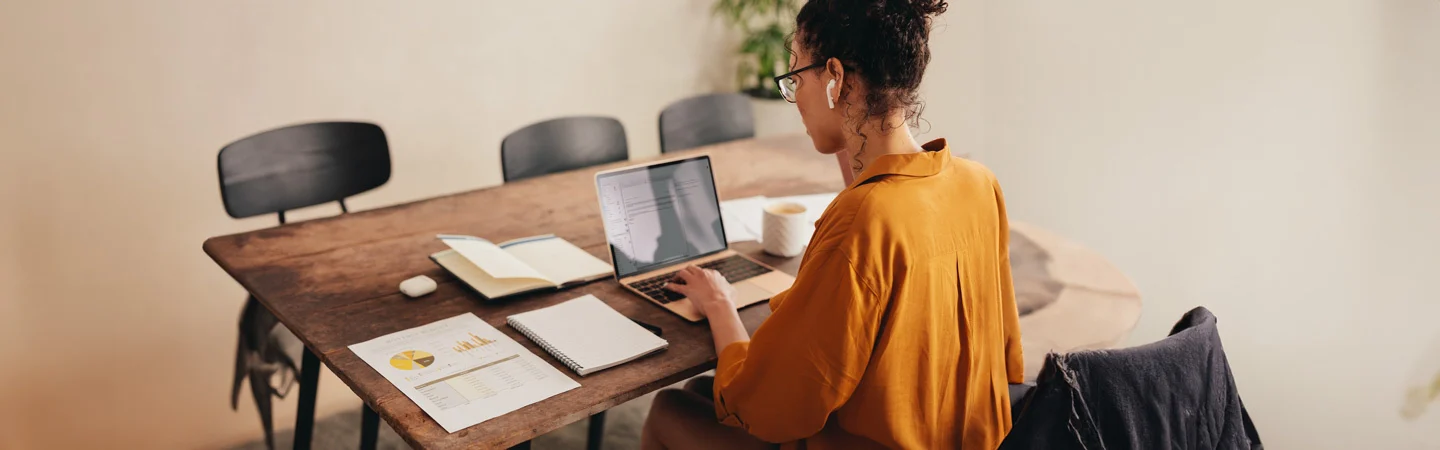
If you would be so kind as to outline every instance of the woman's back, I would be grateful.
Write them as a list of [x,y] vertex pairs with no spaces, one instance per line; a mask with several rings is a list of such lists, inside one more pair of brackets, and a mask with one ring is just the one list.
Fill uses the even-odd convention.
[[941,140],[925,145],[928,152],[880,157],[838,196],[819,223],[797,282],[825,285],[797,286],[791,291],[808,293],[802,300],[783,293],[771,301],[772,315],[756,333],[744,355],[725,349],[716,378],[717,407],[722,418],[772,442],[804,438],[807,448],[861,448],[870,444],[893,448],[995,448],[1009,428],[1008,382],[1020,382],[1023,370],[1005,239],[1008,232],[1000,192],[990,172],[978,164],[951,156]]

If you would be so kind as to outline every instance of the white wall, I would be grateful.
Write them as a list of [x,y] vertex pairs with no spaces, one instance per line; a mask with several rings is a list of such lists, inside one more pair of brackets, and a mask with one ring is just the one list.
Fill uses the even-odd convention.
[[[388,130],[395,171],[390,183],[349,203],[364,209],[500,183],[498,147],[503,134],[534,121],[567,114],[606,114],[618,117],[628,129],[633,156],[657,153],[656,115],[669,102],[693,94],[732,89],[734,37],[708,11],[709,0],[637,0],[518,2],[471,1],[413,2],[369,1],[69,1],[0,2],[0,148],[4,206],[0,214],[0,296],[0,360],[25,362],[0,371],[0,419],[15,413],[17,422],[5,421],[0,448],[74,447],[186,448],[222,446],[258,437],[258,422],[246,393],[240,413],[228,409],[236,320],[245,293],[199,248],[206,237],[271,226],[275,218],[229,219],[220,204],[214,158],[222,145],[252,133],[296,122],[335,119],[373,120]],[[320,389],[320,413],[358,406],[358,400],[336,379],[326,374]],[[294,400],[276,406],[280,429],[293,423]],[[331,206],[298,217],[334,213]]]
[[1398,419],[1402,385],[1427,342],[1440,337],[1440,304],[1430,283],[1439,264],[1440,188],[1440,76],[1440,2],[1324,0],[1165,2],[1108,0],[1083,2],[971,2],[969,7],[983,15],[981,158],[999,173],[1014,218],[1040,224],[1094,247],[1112,259],[1140,285],[1147,304],[1131,343],[1159,340],[1186,309],[1203,305],[1216,312],[1241,392],[1267,444],[1276,448],[1440,448],[1440,412],[1414,424]]
[[[14,217],[11,212],[19,210],[17,203],[12,201],[14,192],[8,188],[0,189],[0,360],[7,360],[20,356],[19,349],[23,347],[28,336],[25,330],[20,301],[22,293],[19,271],[20,255],[13,250],[17,246],[10,224]],[[20,438],[18,411],[0,406],[0,448],[19,448]],[[19,387],[14,384],[20,379],[15,371],[0,371],[0,401],[7,404]],[[0,164],[0,179],[10,179],[14,173],[12,166]]]
[[985,61],[984,57],[985,27],[984,2],[977,0],[951,1],[947,13],[936,18],[933,24],[930,43],[932,59],[926,71],[920,93],[924,104],[917,136],[921,141],[936,138],[946,138],[954,153],[978,157],[985,152],[982,127],[985,123],[985,111],[983,107]]

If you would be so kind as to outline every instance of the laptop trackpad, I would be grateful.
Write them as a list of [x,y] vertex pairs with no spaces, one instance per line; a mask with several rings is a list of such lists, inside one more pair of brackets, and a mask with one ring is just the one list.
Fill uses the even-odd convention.
[[737,307],[744,306],[762,300],[767,299],[771,296],[770,292],[760,287],[753,283],[747,280],[734,286],[737,292],[736,300],[737,302]]
[[746,281],[768,291],[768,296],[772,296],[789,289],[795,280],[794,277],[782,272],[774,271],[750,279]]

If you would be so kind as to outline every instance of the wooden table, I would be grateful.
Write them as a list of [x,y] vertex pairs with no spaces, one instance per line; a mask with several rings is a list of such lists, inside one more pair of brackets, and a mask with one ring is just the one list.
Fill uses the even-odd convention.
[[[514,182],[495,187],[396,206],[210,239],[203,244],[206,252],[265,306],[408,443],[418,448],[491,448],[511,446],[712,368],[716,357],[706,325],[691,323],[621,290],[614,282],[600,281],[570,290],[500,302],[485,302],[429,260],[426,255],[447,248],[434,236],[444,233],[475,235],[498,241],[544,233],[556,234],[602,258],[608,258],[592,173],[624,163]],[[577,380],[581,387],[455,433],[446,433],[414,403],[348,349],[348,345],[468,312],[474,313]],[[506,316],[563,301],[583,294],[594,294],[626,316],[662,327],[670,346],[666,351],[580,379],[531,342],[503,324]],[[837,191],[843,187],[833,161],[815,153],[804,135],[745,141],[672,155],[711,153],[722,199],[755,195],[794,195]],[[440,283],[436,293],[411,300],[398,292],[398,282],[423,273]],[[794,274],[799,258],[784,260],[764,255],[754,243],[740,243],[734,248]],[[770,312],[761,305],[742,310],[742,319],[753,331]]]
[[1047,353],[1114,348],[1125,340],[1138,322],[1142,307],[1140,293],[1132,281],[1098,253],[1034,225],[1012,221],[1010,247],[1013,280],[1020,317],[1021,336],[1025,365],[1026,381],[1035,381],[1042,366]]
[[[426,255],[447,248],[434,236],[445,233],[474,235],[497,241],[554,232],[604,260],[608,255],[592,177],[596,171],[631,164],[622,163],[525,180],[499,186],[380,209],[208,239],[203,249],[303,341],[308,348],[412,446],[419,448],[501,448],[514,445],[713,368],[716,358],[707,325],[689,322],[621,290],[614,281],[601,281],[565,291],[498,302],[484,301],[430,261]],[[414,403],[348,349],[348,345],[468,312],[474,313],[581,383],[582,387],[454,433],[446,433]],[[542,350],[504,324],[505,316],[557,303],[584,294],[594,294],[624,315],[662,327],[670,346],[666,351],[582,378],[574,375]],[[832,159],[814,152],[807,136],[789,136],[735,142],[666,156],[711,153],[720,197],[775,196],[833,192],[844,187]],[[400,280],[424,274],[440,283],[436,293],[411,300],[397,291]],[[731,247],[792,274],[798,270],[799,258],[781,259],[764,254],[754,242],[745,242]],[[759,305],[741,310],[741,319],[752,332],[770,314],[767,306]],[[1048,349],[1061,349],[1067,344],[1048,339],[1040,343]],[[1017,271],[1017,286],[1025,274]],[[1134,303],[1138,318],[1138,294]]]

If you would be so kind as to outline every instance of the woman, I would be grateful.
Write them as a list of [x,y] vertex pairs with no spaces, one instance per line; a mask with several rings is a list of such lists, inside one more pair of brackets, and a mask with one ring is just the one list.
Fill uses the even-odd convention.
[[1022,380],[1022,361],[1007,247],[1008,227],[1000,190],[991,172],[973,162],[953,157],[943,139],[920,145],[908,132],[920,109],[916,92],[929,59],[928,38],[931,17],[946,10],[944,0],[809,0],[798,13],[790,73],[776,79],[787,100],[796,103],[817,151],[839,157],[848,184],[820,218],[793,287],[770,300],[772,314],[752,337],[748,337],[731,300],[734,291],[719,273],[694,267],[684,268],[670,288],[688,296],[708,318],[719,357],[715,378],[694,380],[685,390],[664,390],[655,399],[642,436],[645,448],[769,448],[776,442],[787,448],[944,448],[995,449],[1010,428],[1008,384]]

